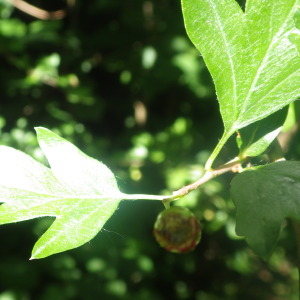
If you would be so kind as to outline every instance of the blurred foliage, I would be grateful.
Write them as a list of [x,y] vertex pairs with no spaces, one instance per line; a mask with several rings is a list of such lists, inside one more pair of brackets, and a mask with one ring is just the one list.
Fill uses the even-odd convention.
[[[118,177],[121,190],[128,193],[169,193],[199,178],[203,171],[203,165],[222,132],[222,124],[211,78],[199,54],[187,38],[184,28],[179,0],[133,0],[69,1],[66,17],[61,20],[39,20],[13,7],[6,0],[0,0],[0,54],[1,58],[0,85],[0,144],[8,145],[24,151],[47,164],[37,144],[33,126],[44,126],[56,132],[75,144],[89,155],[97,158],[110,166]],[[297,272],[295,266],[295,247],[290,224],[286,224],[279,246],[269,262],[263,262],[250,251],[243,240],[235,235],[234,205],[229,198],[228,186],[232,175],[226,175],[206,184],[176,203],[190,208],[201,220],[204,230],[202,240],[195,252],[184,255],[167,253],[157,245],[152,235],[152,227],[157,214],[163,209],[162,204],[155,201],[124,202],[99,235],[89,243],[77,249],[42,260],[27,261],[34,242],[53,220],[48,218],[0,227],[0,239],[6,243],[1,247],[0,278],[0,300],[121,299],[139,300],[182,299],[209,300],[222,299],[234,300],[245,299],[270,300],[297,299]],[[33,0],[31,4],[52,11],[67,6],[66,2]],[[237,150],[229,143],[222,155],[224,161],[230,160]],[[296,158],[300,155],[300,143],[296,139],[289,157]]]

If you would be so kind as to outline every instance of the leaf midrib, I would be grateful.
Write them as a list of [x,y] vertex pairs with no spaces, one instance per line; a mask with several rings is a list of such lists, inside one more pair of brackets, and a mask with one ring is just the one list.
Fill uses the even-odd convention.
[[[213,1],[209,1],[209,4],[213,12],[219,28],[225,47],[226,51],[225,52],[227,55],[229,62],[229,63],[231,70],[231,76],[233,84],[233,89],[234,93],[233,95],[234,107],[236,108],[237,106],[237,91],[235,69],[231,54],[229,50],[229,45],[225,34],[223,33],[227,31],[223,28],[222,23],[217,12],[216,11],[216,6],[212,3],[215,3]],[[236,109],[235,110],[235,115],[236,113]]]
[[[102,194],[86,195],[77,195],[67,194],[66,196],[51,194],[44,193],[42,192],[38,192],[26,189],[9,187],[9,190],[14,190],[14,192],[20,191],[24,191],[29,194],[35,195],[39,197],[44,197],[49,199],[49,201],[62,200],[62,199],[67,200],[65,199],[76,200],[90,200],[94,199],[96,200],[111,199],[115,200],[123,198],[121,197],[125,195],[121,193],[122,192],[112,194],[100,195]],[[1,202],[4,203],[11,203],[14,201],[8,201],[6,202]],[[0,187],[1,187],[8,188],[5,186],[0,185]],[[26,196],[21,199],[26,200]],[[29,198],[27,199],[31,199],[33,198]]]

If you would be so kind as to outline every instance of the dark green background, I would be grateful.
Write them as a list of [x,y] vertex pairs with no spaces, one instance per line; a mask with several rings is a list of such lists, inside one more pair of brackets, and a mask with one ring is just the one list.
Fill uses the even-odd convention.
[[[178,0],[102,0],[78,1],[69,7],[67,17],[61,20],[39,20],[15,9],[5,1],[0,0],[0,143],[17,148],[44,162],[35,137],[34,126],[44,126],[54,131],[75,144],[86,153],[106,163],[117,176],[121,190],[128,193],[145,193],[154,194],[169,193],[199,178],[206,159],[221,135],[223,129],[212,81],[200,55],[189,41],[185,33],[180,4]],[[296,299],[297,271],[294,265],[294,241],[288,223],[279,246],[269,262],[262,262],[234,232],[234,206],[229,197],[229,184],[232,174],[213,180],[176,204],[188,206],[201,220],[204,230],[201,243],[193,253],[182,255],[167,253],[157,245],[152,235],[152,227],[157,214],[163,209],[163,204],[153,201],[134,201],[123,202],[101,232],[89,243],[77,249],[41,260],[28,261],[34,243],[53,220],[45,218],[0,227],[0,300],[121,299],[139,300],[182,299],[209,300],[221,299],[236,300],[261,300]],[[31,1],[30,3],[48,10],[54,10],[66,7],[65,1]],[[233,142],[228,144],[219,159],[219,163],[229,160],[237,153]],[[138,119],[138,114],[147,113],[147,118]]]

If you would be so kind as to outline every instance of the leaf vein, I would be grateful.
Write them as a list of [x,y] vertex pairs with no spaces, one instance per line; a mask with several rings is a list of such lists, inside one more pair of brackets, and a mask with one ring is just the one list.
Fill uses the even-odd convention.
[[[300,70],[298,69],[297,69],[293,71],[295,72],[290,73],[285,79],[278,82],[269,90],[269,92],[264,95],[259,101],[255,103],[251,106],[247,108],[247,112],[249,113],[249,111],[260,104],[260,102],[261,102],[272,93],[272,91],[276,90],[279,86],[285,83],[289,78],[294,76],[298,71],[300,76]],[[240,123],[239,124],[238,119],[237,122],[238,128],[241,128],[249,124],[253,121],[256,120],[256,117],[253,118],[246,121],[248,122]],[[277,105],[278,106],[274,106],[270,113],[275,112],[279,106]],[[243,116],[244,115],[241,115],[241,119]],[[298,89],[300,92],[300,87]]]
[[216,9],[216,5],[215,5],[214,1],[209,1],[209,3],[211,7],[216,20],[216,22],[220,31],[221,36],[225,46],[225,51],[228,57],[228,59],[231,71],[231,76],[233,84],[233,94],[234,106],[232,107],[236,108],[237,98],[237,83],[235,72],[235,68],[231,53],[229,49],[230,48],[229,46],[230,44],[228,43],[226,35],[224,34],[226,31],[224,27],[223,26]]

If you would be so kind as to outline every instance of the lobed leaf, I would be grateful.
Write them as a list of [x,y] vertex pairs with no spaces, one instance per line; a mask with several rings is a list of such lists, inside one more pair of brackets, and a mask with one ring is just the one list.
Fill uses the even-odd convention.
[[237,220],[236,227],[236,233],[241,236],[245,237],[248,244],[257,254],[264,258],[268,258],[274,249],[279,236],[282,224],[285,218],[291,218],[300,221],[300,162],[290,161],[283,161],[255,168],[245,171],[234,178],[231,183],[231,196],[236,207],[236,216]]
[[40,127],[36,129],[40,145],[51,166],[51,170],[37,162],[27,155],[10,147],[0,146],[0,163],[2,167],[0,171],[0,202],[5,202],[0,207],[0,224],[16,222],[44,216],[54,216],[56,219],[50,227],[42,236],[35,245],[32,254],[32,258],[41,258],[77,247],[89,241],[99,232],[109,217],[113,214],[124,195],[119,190],[113,173],[102,163],[87,156],[72,144],[47,129]]
[[[186,29],[190,38],[202,55],[214,81],[225,129],[224,135],[220,142],[219,150],[234,132],[264,118],[277,111],[296,99],[300,94],[300,62],[299,53],[295,42],[299,37],[299,32],[295,18],[299,13],[299,0],[247,0],[244,13],[235,0],[182,0],[183,13]],[[217,153],[214,153],[208,165],[209,168]]]
[[57,179],[71,190],[77,195],[88,195],[93,194],[98,195],[119,193],[117,183],[115,177],[108,167],[96,160],[86,155],[77,148],[77,147],[45,128],[37,127],[36,130],[39,144],[45,155],[51,167],[53,173]]

